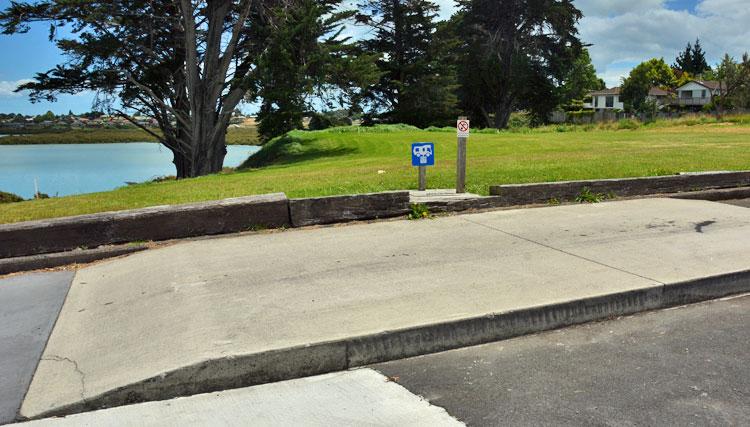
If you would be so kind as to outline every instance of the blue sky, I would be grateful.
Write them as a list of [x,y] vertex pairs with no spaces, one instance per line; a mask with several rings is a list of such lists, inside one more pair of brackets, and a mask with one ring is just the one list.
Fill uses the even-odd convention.
[[[636,64],[652,57],[663,57],[670,63],[686,43],[700,37],[710,63],[716,63],[725,52],[738,56],[750,48],[750,0],[573,0],[586,17],[579,24],[582,40],[593,45],[590,49],[598,73],[612,87]],[[47,30],[39,26],[27,34],[0,37],[0,112],[18,112],[36,114],[51,110],[59,114],[70,110],[79,113],[91,110],[93,94],[87,93],[71,96],[62,96],[57,103],[31,104],[24,95],[11,93],[17,85],[33,77],[36,72],[47,70],[63,59],[54,45],[47,40]],[[441,7],[441,14],[444,18],[450,15],[454,7],[454,0],[435,0]],[[0,0],[0,8],[6,8],[11,0]],[[254,106],[244,106],[243,110],[254,113]]]

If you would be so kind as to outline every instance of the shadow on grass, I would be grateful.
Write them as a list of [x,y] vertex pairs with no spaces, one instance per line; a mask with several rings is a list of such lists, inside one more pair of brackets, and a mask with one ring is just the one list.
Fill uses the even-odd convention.
[[242,170],[254,168],[259,168],[272,165],[288,165],[322,158],[326,158],[349,155],[359,151],[353,147],[334,147],[328,148],[312,145],[312,141],[302,139],[293,135],[288,134],[273,140],[267,144],[259,151],[252,155],[239,166],[236,170]]

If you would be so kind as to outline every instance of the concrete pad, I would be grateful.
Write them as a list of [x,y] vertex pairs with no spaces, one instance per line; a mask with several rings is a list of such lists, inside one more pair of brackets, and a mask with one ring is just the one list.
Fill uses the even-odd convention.
[[354,370],[258,386],[156,402],[152,402],[97,411],[61,418],[45,419],[22,424],[29,427],[60,426],[174,426],[197,425],[238,425],[269,426],[291,425],[318,426],[346,425],[357,426],[459,426],[464,425],[450,416],[444,409],[434,406],[378,373],[370,369]]
[[53,273],[33,274],[13,277],[0,280],[0,424],[8,423],[15,419],[43,351],[61,308],[73,276],[73,272],[57,272]]
[[586,206],[574,205],[524,211],[522,221],[518,210],[464,216],[465,219],[504,233],[553,247],[561,251],[664,283],[673,283],[748,269],[750,265],[747,255],[750,247],[750,212],[744,208],[706,201],[669,199],[650,199],[603,203]]
[[[689,248],[708,247],[702,257],[726,256],[718,266],[703,263],[707,275],[747,269],[750,264],[743,256],[750,248],[750,210],[698,201],[652,199],[629,202],[498,212],[420,221],[403,221],[294,231],[191,242],[141,253],[79,271],[47,349],[21,411],[27,417],[84,409],[87,404],[114,404],[173,393],[188,394],[258,381],[251,373],[283,368],[290,360],[277,357],[284,351],[296,351],[294,372],[318,372],[345,369],[354,355],[345,340],[488,316],[532,308],[644,290],[661,292],[664,265],[678,271],[674,278],[691,277],[698,273]],[[679,224],[701,220],[709,210],[734,233],[718,234],[681,227],[662,235],[686,251],[664,249],[662,254],[654,255],[649,246],[659,239],[646,239],[660,227],[648,227],[656,216]],[[586,241],[599,246],[588,258],[566,249],[584,250]],[[56,361],[55,357],[75,361],[75,365]],[[582,233],[596,237],[580,243]],[[273,374],[262,374],[266,381],[275,380]],[[736,253],[720,250],[728,244]]]

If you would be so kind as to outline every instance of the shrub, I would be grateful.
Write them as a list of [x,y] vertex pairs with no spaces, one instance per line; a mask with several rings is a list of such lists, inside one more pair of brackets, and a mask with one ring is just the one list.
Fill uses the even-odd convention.
[[622,130],[634,130],[639,128],[640,127],[640,123],[635,120],[631,119],[622,119],[620,120],[619,120],[617,125],[617,129]]
[[412,204],[410,207],[410,211],[407,219],[414,220],[429,218],[430,214],[429,209],[426,205],[422,204]]
[[0,204],[5,203],[12,203],[24,201],[24,199],[16,194],[0,191]]

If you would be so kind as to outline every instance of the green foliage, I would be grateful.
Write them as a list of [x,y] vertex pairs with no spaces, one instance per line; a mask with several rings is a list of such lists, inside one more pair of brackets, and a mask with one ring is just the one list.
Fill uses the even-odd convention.
[[588,49],[583,48],[573,62],[565,77],[564,82],[560,89],[560,101],[561,105],[567,105],[574,104],[577,99],[581,103],[582,101],[590,91],[605,89],[604,82],[596,76],[596,71],[591,61]]
[[16,194],[0,191],[0,204],[7,203],[14,203],[24,201],[24,199]]
[[556,83],[565,79],[582,47],[577,34],[576,24],[583,15],[570,1],[520,2],[513,0],[464,0],[459,2],[460,11],[452,20],[452,25],[458,29],[462,43],[460,49],[459,80],[462,84],[459,93],[462,108],[479,127],[507,128],[511,112],[517,110],[527,110],[537,124],[546,122],[549,113],[559,104]]
[[366,90],[363,100],[369,104],[372,116],[377,116],[386,122],[411,124],[420,127],[445,126],[458,116],[456,90],[457,86],[455,65],[451,58],[459,44],[450,26],[437,21],[438,5],[428,0],[395,1],[389,0],[366,0],[360,7],[360,13],[356,16],[359,22],[371,26],[374,30],[373,37],[361,42],[362,49],[370,54],[380,56],[377,62],[380,78]]
[[684,51],[679,54],[676,59],[673,68],[687,74],[695,76],[702,76],[710,67],[707,62],[699,39],[696,39],[694,46],[688,43]]
[[715,104],[720,113],[732,108],[750,108],[750,54],[745,53],[739,62],[727,54],[718,66],[717,75],[722,85],[722,95],[714,98]]
[[529,113],[525,112],[513,112],[510,117],[508,124],[508,129],[513,129],[530,128],[533,124],[533,117]]
[[[341,104],[351,101],[353,91],[358,87],[367,85],[374,77],[372,58],[366,55],[356,55],[354,47],[347,39],[339,37],[343,29],[342,22],[351,17],[352,12],[337,12],[341,0],[300,0],[272,11],[275,17],[269,24],[262,29],[262,38],[269,40],[264,52],[260,57],[256,82],[258,90],[250,94],[249,99],[262,99],[258,115],[258,130],[261,140],[265,142],[290,130],[302,128],[302,120],[305,112],[311,110],[308,99],[314,92],[320,94],[326,87],[335,87]],[[325,125],[318,116],[316,125]]]
[[654,58],[638,65],[631,71],[628,77],[624,79],[621,89],[621,97],[627,108],[636,111],[643,111],[645,101],[651,88],[656,87],[670,89],[675,87],[676,82],[676,78],[672,70],[666,63],[663,58],[659,59]]
[[308,129],[311,130],[321,130],[333,127],[346,126],[352,126],[352,121],[348,116],[346,111],[340,110],[336,111],[326,111],[319,113],[312,113]]
[[638,121],[631,119],[622,119],[618,121],[617,125],[617,129],[622,130],[633,130],[638,129],[642,126],[641,125]]
[[578,195],[576,196],[575,201],[578,203],[599,203],[607,198],[603,193],[592,193],[589,187],[584,187]]
[[428,206],[424,204],[410,204],[410,211],[408,215],[408,220],[414,220],[425,219],[430,217],[430,212]]

